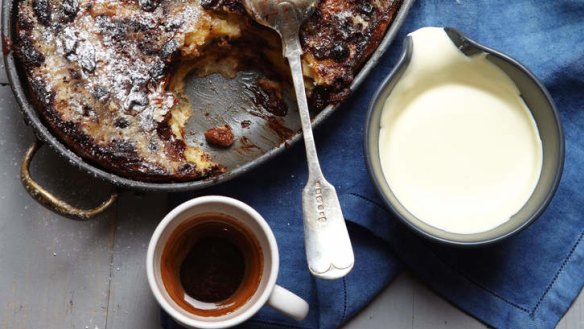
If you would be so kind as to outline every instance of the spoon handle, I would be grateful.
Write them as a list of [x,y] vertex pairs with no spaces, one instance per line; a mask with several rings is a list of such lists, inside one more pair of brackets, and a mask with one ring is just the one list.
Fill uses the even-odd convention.
[[[306,255],[310,272],[315,276],[326,279],[335,279],[343,277],[350,272],[354,263],[354,256],[349,236],[338,198],[335,188],[324,177],[320,167],[314,140],[306,96],[300,54],[302,53],[297,33],[295,38],[283,37],[285,54],[288,59],[293,79],[301,120],[309,172],[308,182],[303,191],[302,197]],[[289,44],[293,41],[297,44]]]

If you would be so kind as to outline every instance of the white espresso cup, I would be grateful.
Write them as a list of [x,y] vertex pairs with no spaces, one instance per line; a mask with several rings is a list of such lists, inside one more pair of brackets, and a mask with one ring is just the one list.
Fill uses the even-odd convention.
[[[297,320],[303,320],[308,313],[309,307],[306,301],[289,291],[275,284],[279,269],[279,253],[275,238],[268,224],[259,213],[249,206],[242,202],[231,198],[220,196],[205,196],[190,200],[178,206],[165,216],[156,229],[149,244],[147,255],[147,274],[150,287],[156,299],[163,309],[178,322],[189,328],[225,328],[234,326],[243,322],[258,312],[260,308],[266,304],[286,315]],[[172,298],[168,288],[163,280],[162,257],[169,240],[177,234],[177,229],[182,230],[191,221],[195,220],[201,216],[223,216],[232,219],[234,226],[238,227],[252,235],[259,245],[262,259],[259,280],[255,289],[248,298],[233,310],[225,314],[215,315],[203,315],[188,308],[198,303],[187,306],[181,305]],[[205,303],[200,303],[203,309],[211,304]],[[184,293],[185,298],[191,298]]]

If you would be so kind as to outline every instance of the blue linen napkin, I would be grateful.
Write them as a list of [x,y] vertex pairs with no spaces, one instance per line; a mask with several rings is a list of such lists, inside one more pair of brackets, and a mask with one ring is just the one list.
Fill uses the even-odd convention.
[[[584,192],[584,174],[584,96],[584,2],[571,0],[541,1],[522,0],[518,1],[497,0],[469,1],[418,0],[414,6],[395,43],[363,85],[315,134],[325,176],[336,186],[349,227],[356,254],[355,269],[344,280],[324,281],[313,279],[306,269],[301,216],[301,191],[306,181],[306,166],[302,145],[296,145],[287,152],[245,176],[217,187],[196,193],[176,195],[176,203],[202,194],[222,194],[242,200],[255,208],[267,219],[275,233],[281,253],[281,267],[278,282],[309,301],[311,310],[306,320],[298,322],[287,319],[266,307],[241,328],[336,328],[358,312],[402,270],[402,262],[443,297],[486,324],[499,328],[553,328],[576,298],[584,283]],[[363,135],[366,112],[373,93],[397,61],[404,35],[422,26],[449,26],[457,28],[479,42],[512,56],[531,69],[548,88],[560,111],[566,137],[566,159],[563,177],[554,199],[542,216],[524,231],[498,244],[482,248],[462,249],[442,246],[423,239],[409,231],[390,214],[375,191],[366,170],[363,155]],[[180,328],[163,311],[161,319],[165,329]]]

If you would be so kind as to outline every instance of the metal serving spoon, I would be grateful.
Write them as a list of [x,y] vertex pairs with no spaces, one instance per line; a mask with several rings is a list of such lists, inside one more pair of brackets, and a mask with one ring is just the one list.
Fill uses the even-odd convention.
[[335,188],[324,177],[320,167],[317,155],[306,96],[300,56],[303,52],[299,40],[299,32],[301,24],[314,10],[318,0],[244,0],[246,9],[255,20],[260,24],[275,30],[282,38],[284,55],[288,60],[291,69],[302,127],[306,151],[309,173],[309,178],[302,195],[306,254],[310,272],[315,276],[326,279],[335,279],[343,277],[352,269],[354,262],[354,256],[350,240]]

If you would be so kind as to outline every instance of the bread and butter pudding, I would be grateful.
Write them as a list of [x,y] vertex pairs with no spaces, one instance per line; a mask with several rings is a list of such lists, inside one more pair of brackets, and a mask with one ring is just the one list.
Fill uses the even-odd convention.
[[[271,86],[289,83],[289,73],[281,53],[280,42],[276,35],[251,21],[239,0],[23,0],[17,2],[16,55],[27,79],[30,95],[39,114],[54,133],[71,149],[85,159],[111,172],[127,178],[146,181],[182,181],[199,179],[220,174],[226,169],[199,147],[185,143],[185,125],[191,114],[189,101],[184,92],[183,79],[193,69],[200,75],[220,73],[230,77],[246,66],[261,65],[274,72]],[[315,12],[302,26],[301,41],[304,49],[303,64],[311,110],[318,110],[346,99],[352,79],[382,39],[401,2],[397,0],[322,0]],[[276,95],[266,84],[258,86]],[[282,105],[275,101],[268,104]]]

